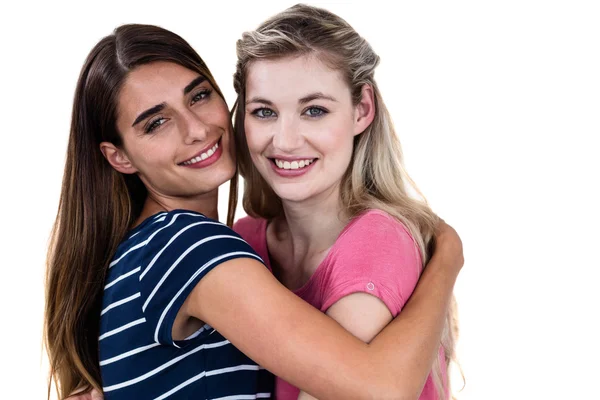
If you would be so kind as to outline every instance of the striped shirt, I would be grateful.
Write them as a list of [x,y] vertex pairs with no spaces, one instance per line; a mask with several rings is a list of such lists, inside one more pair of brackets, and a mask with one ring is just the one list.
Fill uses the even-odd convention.
[[271,398],[273,376],[238,350],[227,340],[207,324],[184,341],[175,341],[171,335],[173,323],[180,307],[198,282],[211,270],[227,260],[243,257],[262,260],[242,238],[223,224],[191,211],[175,210],[154,215],[132,230],[120,245],[109,267],[105,284],[100,322],[99,353],[104,395],[106,399],[246,399]]

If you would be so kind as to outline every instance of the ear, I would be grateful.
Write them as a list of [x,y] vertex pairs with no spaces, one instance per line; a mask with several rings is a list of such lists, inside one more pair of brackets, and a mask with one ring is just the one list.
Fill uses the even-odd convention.
[[100,149],[102,153],[107,160],[116,171],[126,174],[132,174],[137,172],[137,169],[133,166],[128,157],[123,150],[117,147],[113,144],[109,142],[102,142],[100,145]]
[[373,87],[369,84],[364,84],[361,89],[361,100],[355,107],[355,119],[354,126],[355,124],[354,135],[360,134],[363,132],[369,127],[373,120],[375,115],[375,104]]

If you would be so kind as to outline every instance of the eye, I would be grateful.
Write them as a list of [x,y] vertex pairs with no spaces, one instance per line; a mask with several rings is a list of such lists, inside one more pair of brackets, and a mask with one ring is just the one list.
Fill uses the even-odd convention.
[[275,116],[276,115],[274,111],[268,108],[259,108],[253,111],[252,110],[252,115],[254,115],[259,118],[264,119],[271,118]]
[[200,91],[193,96],[191,100],[191,104],[195,104],[197,102],[209,97],[212,91],[208,89],[205,89]]
[[145,134],[146,133],[151,133],[156,129],[166,122],[167,120],[166,118],[158,117],[148,122],[148,123],[144,129]]
[[328,113],[328,111],[321,107],[312,106],[305,110],[303,114],[310,117],[320,117]]

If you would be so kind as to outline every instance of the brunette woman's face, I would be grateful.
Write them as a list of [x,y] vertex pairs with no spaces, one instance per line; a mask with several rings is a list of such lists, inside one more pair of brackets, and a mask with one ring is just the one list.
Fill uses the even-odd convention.
[[153,196],[166,199],[181,198],[191,199],[214,191],[233,176],[235,169],[231,122],[228,107],[209,82],[201,75],[177,64],[166,62],[155,62],[138,67],[130,72],[120,92],[118,104],[117,127],[123,139],[123,145],[119,150],[122,154],[113,156],[112,164],[122,165],[125,173],[137,173]]

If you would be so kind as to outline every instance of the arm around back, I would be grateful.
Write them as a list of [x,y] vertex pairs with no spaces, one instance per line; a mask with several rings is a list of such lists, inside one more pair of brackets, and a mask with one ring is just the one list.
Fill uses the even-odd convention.
[[194,288],[179,312],[209,323],[242,351],[261,365],[294,385],[323,400],[340,398],[351,399],[375,398],[416,399],[419,395],[438,350],[445,317],[455,280],[462,265],[462,244],[453,229],[443,223],[437,238],[438,246],[411,298],[400,315],[394,320],[368,345],[355,337],[333,320],[312,307],[282,286],[262,264],[255,260],[244,258],[230,260],[209,272]]

